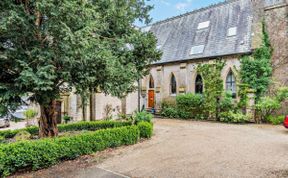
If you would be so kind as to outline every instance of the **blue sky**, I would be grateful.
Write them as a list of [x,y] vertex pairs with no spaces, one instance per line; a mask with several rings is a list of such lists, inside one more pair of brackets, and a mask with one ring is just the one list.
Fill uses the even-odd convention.
[[[153,18],[153,22],[156,22],[160,20],[164,20],[164,19],[178,15],[197,9],[208,6],[208,5],[218,3],[218,2],[222,2],[224,0],[151,0],[147,0],[147,4],[154,5],[154,9],[150,12],[151,17]],[[139,26],[143,26],[143,25],[139,23],[135,23]]]

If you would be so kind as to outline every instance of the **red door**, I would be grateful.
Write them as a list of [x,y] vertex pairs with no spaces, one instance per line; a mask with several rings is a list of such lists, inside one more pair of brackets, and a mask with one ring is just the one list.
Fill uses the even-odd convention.
[[149,108],[153,108],[154,106],[154,99],[155,95],[154,94],[154,90],[149,90],[148,93],[148,106]]

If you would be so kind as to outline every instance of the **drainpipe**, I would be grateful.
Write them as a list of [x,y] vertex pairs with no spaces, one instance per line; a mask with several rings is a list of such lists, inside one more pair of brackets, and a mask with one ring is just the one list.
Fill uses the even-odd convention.
[[138,112],[142,111],[141,110],[141,106],[139,105],[141,105],[140,101],[141,97],[141,83],[139,78],[138,81]]

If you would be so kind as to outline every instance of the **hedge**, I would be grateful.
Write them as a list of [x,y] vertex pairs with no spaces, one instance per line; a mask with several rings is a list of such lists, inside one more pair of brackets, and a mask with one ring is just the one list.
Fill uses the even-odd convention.
[[143,121],[139,123],[138,126],[140,133],[140,137],[143,138],[151,138],[153,133],[153,123],[145,122],[143,122]]
[[[82,130],[86,130],[93,131],[101,129],[112,128],[120,127],[124,126],[128,126],[132,124],[131,122],[125,121],[127,122],[117,121],[96,121],[88,122],[82,121],[80,122],[68,124],[59,124],[58,127],[59,132],[73,131]],[[5,139],[12,138],[18,133],[22,131],[26,131],[33,135],[37,135],[39,131],[38,127],[32,126],[33,127],[23,128],[25,129],[10,130],[0,131],[0,136],[4,137]]]
[[52,138],[48,138],[37,140],[23,141],[2,145],[0,148],[0,176],[7,176],[19,170],[36,170],[54,165],[63,160],[74,159],[82,155],[89,154],[109,148],[117,147],[123,145],[129,145],[137,143],[140,137],[149,138],[152,134],[153,127],[152,123],[140,122],[139,125],[99,130],[94,132],[84,133],[78,135],[65,137]]

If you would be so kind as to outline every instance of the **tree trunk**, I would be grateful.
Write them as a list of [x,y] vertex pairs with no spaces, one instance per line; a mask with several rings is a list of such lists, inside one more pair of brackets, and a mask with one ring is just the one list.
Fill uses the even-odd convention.
[[48,106],[40,105],[40,110],[41,114],[39,122],[39,137],[54,137],[58,135],[57,121],[56,112],[56,100],[54,100],[50,102]]

